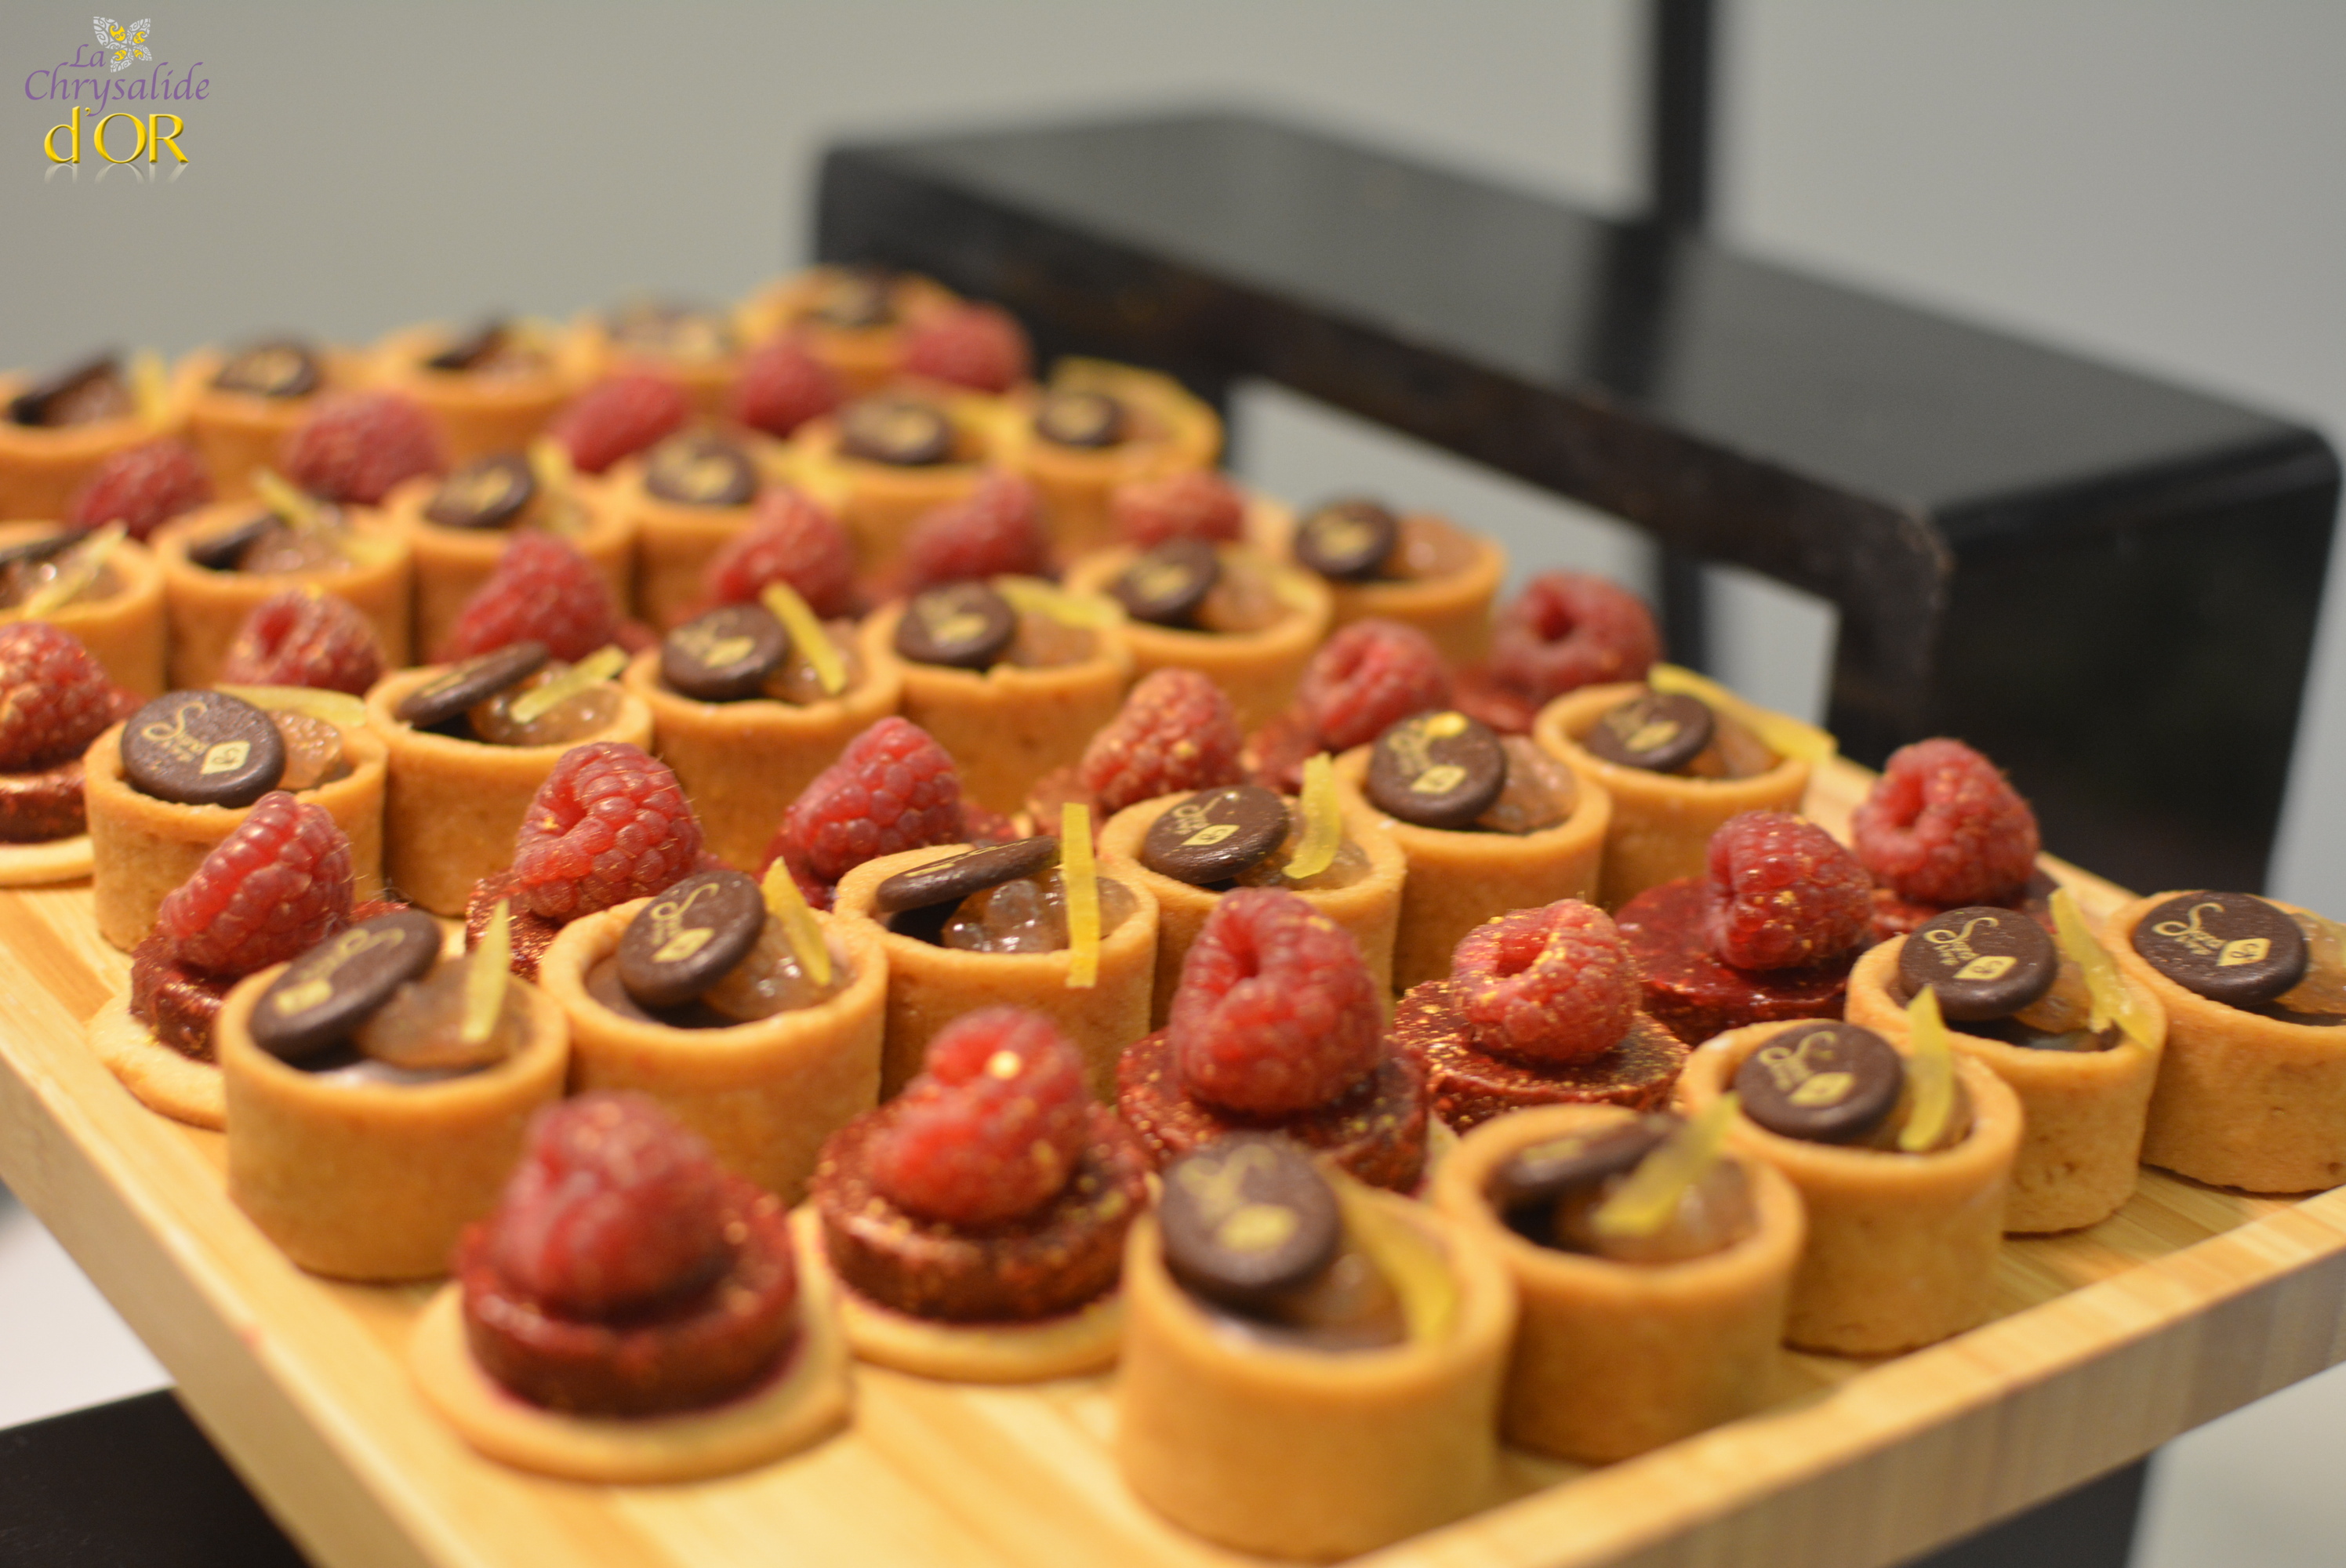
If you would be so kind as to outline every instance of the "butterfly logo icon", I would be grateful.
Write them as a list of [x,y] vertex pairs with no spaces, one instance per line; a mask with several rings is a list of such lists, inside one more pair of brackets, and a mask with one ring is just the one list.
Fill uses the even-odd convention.
[[151,60],[153,56],[147,46],[152,19],[143,19],[126,25],[103,16],[93,16],[93,22],[97,41],[107,56],[110,69],[117,73],[135,61]]

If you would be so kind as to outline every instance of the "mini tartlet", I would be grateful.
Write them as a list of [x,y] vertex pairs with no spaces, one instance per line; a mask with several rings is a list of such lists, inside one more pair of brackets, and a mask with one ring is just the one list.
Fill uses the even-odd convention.
[[[166,687],[166,619],[162,574],[154,555],[145,545],[126,538],[110,545],[98,579],[89,591],[40,616],[74,635],[117,683],[144,697],[158,696]],[[58,535],[57,524],[31,522],[0,524],[0,551]]]
[[180,517],[157,530],[149,543],[162,578],[168,633],[168,678],[175,688],[195,688],[214,684],[238,632],[256,606],[288,585],[307,585],[345,600],[363,614],[373,629],[388,667],[409,662],[413,575],[412,552],[405,535],[379,512],[359,506],[345,510],[334,538],[347,563],[344,568],[250,572],[232,565],[219,570],[196,562],[208,547],[223,544],[270,510],[255,501],[218,503]]
[[177,392],[187,410],[188,434],[200,454],[219,500],[242,501],[253,496],[252,471],[277,464],[283,443],[309,415],[322,394],[363,386],[368,381],[372,361],[363,354],[281,338],[248,342],[229,350],[209,348],[197,351],[179,361],[174,375]]
[[729,311],[656,300],[635,300],[605,312],[581,314],[571,325],[571,339],[583,382],[589,383],[609,373],[647,371],[672,379],[688,390],[697,413],[704,419],[719,418],[742,362],[744,341]]
[[[22,372],[0,372],[0,520],[62,518],[80,487],[108,455],[177,429],[183,414],[175,401],[159,424],[143,417],[117,362],[109,356],[82,362],[43,377]],[[57,423],[60,400],[75,405]]]
[[608,503],[626,519],[636,542],[636,598],[644,618],[658,630],[670,630],[703,606],[703,573],[725,545],[750,526],[760,491],[790,478],[795,460],[770,438],[745,433],[721,433],[705,429],[685,431],[615,466],[608,478]]
[[1212,468],[1220,457],[1223,435],[1220,416],[1167,375],[1103,361],[1067,358],[1057,362],[1045,385],[1022,390],[1010,400],[1014,417],[1005,423],[1005,460],[1031,481],[1042,495],[1044,513],[1061,548],[1074,554],[1096,548],[1114,540],[1108,504],[1110,492],[1120,483],[1185,470]]
[[754,343],[785,331],[799,337],[814,358],[832,371],[853,395],[876,391],[902,373],[905,325],[956,305],[959,297],[927,278],[908,274],[887,276],[860,269],[822,265],[784,277],[761,288],[736,309],[742,337]]
[[561,333],[536,323],[492,321],[466,330],[428,324],[389,333],[370,350],[368,372],[374,386],[404,393],[426,407],[439,425],[451,460],[458,464],[497,453],[525,450],[561,406],[583,387],[576,345]]
[[[913,525],[930,512],[971,494],[1002,451],[1005,405],[994,398],[954,389],[925,387],[872,394],[802,425],[790,441],[794,458],[808,482],[838,499],[837,513],[855,542],[859,563],[865,575],[883,576],[894,568]],[[896,445],[892,438],[914,433],[916,427],[935,439]],[[900,450],[920,461],[884,461],[878,453]]]
[[[1488,656],[1492,638],[1493,604],[1507,571],[1507,555],[1495,540],[1427,513],[1392,514],[1377,503],[1356,498],[1330,504],[1300,517],[1286,512],[1266,514],[1255,524],[1280,558],[1309,565],[1321,558],[1306,537],[1328,528],[1335,546],[1325,560],[1336,571],[1321,571],[1331,591],[1335,627],[1371,618],[1400,622],[1424,632],[1452,666],[1474,664]],[[1358,518],[1349,515],[1354,508],[1365,509]]]

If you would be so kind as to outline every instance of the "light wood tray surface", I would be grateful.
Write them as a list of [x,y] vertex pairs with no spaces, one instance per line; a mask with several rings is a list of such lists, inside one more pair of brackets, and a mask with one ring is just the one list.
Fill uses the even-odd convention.
[[[0,1176],[38,1214],[178,1380],[180,1398],[303,1549],[326,1565],[1187,1565],[1235,1561],[1159,1522],[1120,1485],[1108,1449],[1112,1416],[1105,1378],[1006,1390],[947,1385],[859,1367],[856,1417],[849,1431],[799,1458],[717,1483],[606,1489],[536,1480],[475,1456],[425,1408],[407,1379],[403,1340],[429,1289],[341,1287],[301,1275],[226,1199],[222,1138],[157,1118],[129,1099],[80,1043],[80,1023],[127,983],[128,962],[96,935],[87,884],[0,893]],[[2298,1202],[2247,1197],[2148,1171],[2127,1208],[2089,1232],[2004,1244],[1996,1321],[1951,1342],[1882,1363],[1789,1357],[1782,1401],[1765,1413],[1597,1472],[1512,1455],[1505,1494],[1483,1512],[1366,1560],[1434,1568],[1751,1563],[1866,1568],[1901,1560],[2136,1458],[2172,1436],[2346,1358],[2346,1189]],[[1838,831],[1869,776],[1840,763],[1821,771],[1810,811]],[[2115,906],[2119,889],[2054,863],[2090,911]]]

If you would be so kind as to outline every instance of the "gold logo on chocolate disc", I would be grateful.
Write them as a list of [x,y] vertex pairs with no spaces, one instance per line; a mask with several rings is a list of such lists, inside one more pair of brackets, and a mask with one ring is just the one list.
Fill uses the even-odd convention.
[[1436,764],[1419,774],[1411,786],[1413,793],[1439,794],[1454,789],[1464,780],[1467,772],[1464,767],[1456,764]]
[[204,775],[231,771],[244,766],[250,755],[250,743],[243,739],[215,744],[205,751],[199,771]]
[[706,927],[693,927],[678,932],[665,942],[652,953],[652,962],[663,963],[679,962],[688,959],[706,946],[713,935],[712,928]]
[[2224,944],[2218,960],[2218,967],[2228,967],[2256,963],[2263,961],[2269,955],[2270,941],[2263,937],[2236,939]]
[[2000,978],[2015,965],[2017,959],[2007,955],[1985,955],[1974,959],[1957,971],[1954,979],[1958,981],[1987,982]]
[[1758,1060],[1766,1067],[1776,1087],[1795,1105],[1810,1108],[1836,1105],[1847,1096],[1854,1085],[1854,1075],[1844,1070],[1821,1070],[1808,1060],[1810,1050],[1830,1051],[1835,1037],[1828,1032],[1817,1031],[1805,1034],[1794,1048],[1772,1043],[1758,1051]]
[[1283,1206],[1257,1201],[1248,1203],[1227,1217],[1216,1228],[1216,1239],[1221,1247],[1235,1252],[1254,1254],[1273,1251],[1294,1235],[1299,1224],[1292,1211]]
[[1229,823],[1214,823],[1189,835],[1182,840],[1183,847],[1203,847],[1214,845],[1225,840],[1238,830],[1238,825]]

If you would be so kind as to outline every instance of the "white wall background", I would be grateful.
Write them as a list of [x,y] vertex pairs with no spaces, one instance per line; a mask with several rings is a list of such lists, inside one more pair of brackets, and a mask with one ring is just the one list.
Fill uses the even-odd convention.
[[[87,10],[43,0],[9,0],[0,22],[0,364],[46,363],[106,342],[174,350],[280,325],[354,340],[415,319],[504,308],[562,313],[644,288],[725,299],[800,257],[815,152],[834,135],[1219,99],[1278,107],[1606,209],[1633,204],[1639,13],[1627,0],[1398,4],[1386,0],[1182,0],[1182,4],[811,0],[794,5],[181,4],[155,14],[154,45],[178,69],[200,58],[212,94],[183,112],[191,165],[172,181],[48,175],[36,141],[63,113],[24,99],[23,82],[87,38]],[[2337,168],[2346,148],[2346,6],[2312,0],[1729,0],[1724,226],[1752,249],[2346,430],[2346,209]],[[2346,1385],[2333,1376],[2277,1398],[2175,1445],[2162,1462],[2139,1566],[2337,1563],[2346,1509],[2325,1463],[2346,1414]],[[1390,441],[1279,393],[1246,402],[1250,476],[1299,495],[1369,483],[1505,532],[1518,550],[1635,572],[1641,555],[1629,536],[1514,485]],[[0,1210],[0,1424],[100,1399],[159,1379],[22,1210]],[[2332,596],[2274,880],[2281,894],[2346,914],[2346,832],[2328,806],[2346,783],[2346,649]],[[1760,585],[1727,596],[1725,643],[1755,693],[1796,709],[1817,706],[1830,620]]]

